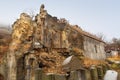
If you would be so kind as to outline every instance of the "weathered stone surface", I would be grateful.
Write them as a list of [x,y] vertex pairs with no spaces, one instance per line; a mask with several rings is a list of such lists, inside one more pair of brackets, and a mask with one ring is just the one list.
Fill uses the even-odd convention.
[[69,76],[68,80],[79,80],[77,71],[71,71],[69,75]]
[[85,80],[92,80],[92,79],[91,75],[90,70],[85,70]]
[[43,80],[55,80],[55,75],[53,74],[48,74],[50,73],[46,74],[43,74],[42,79]]
[[98,80],[98,74],[97,70],[95,66],[93,66],[90,68],[91,76],[92,80]]
[[83,68],[82,67],[82,63],[79,58],[78,58],[74,56],[69,56],[71,57],[66,58],[63,63],[63,70],[68,71],[66,72],[73,71]]
[[55,74],[55,80],[66,80],[66,75],[62,74],[64,75],[60,74]]
[[105,44],[100,42],[96,40],[96,41],[92,38],[90,38],[86,36],[84,36],[84,43],[83,41],[84,45],[84,52],[85,56],[90,58],[93,59],[100,59],[98,60],[103,59],[107,58],[105,57],[106,55],[105,56],[104,46]]
[[80,75],[80,80],[92,80],[90,70],[88,69],[82,69],[77,71],[81,72],[80,73],[80,74],[79,77]]
[[103,80],[104,75],[103,72],[102,68],[103,67],[99,66],[97,68],[98,75],[98,79]]
[[41,80],[43,76],[43,70],[39,68],[40,69],[36,69],[35,72],[35,80]]

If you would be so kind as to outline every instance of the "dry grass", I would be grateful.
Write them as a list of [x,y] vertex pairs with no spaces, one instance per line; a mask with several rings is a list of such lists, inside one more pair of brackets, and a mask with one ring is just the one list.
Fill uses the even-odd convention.
[[114,57],[106,58],[109,60],[120,61],[120,56],[112,56]]
[[97,66],[100,65],[104,65],[108,63],[103,60],[95,60],[88,58],[84,58],[83,61],[83,66],[87,68],[88,68],[93,65]]

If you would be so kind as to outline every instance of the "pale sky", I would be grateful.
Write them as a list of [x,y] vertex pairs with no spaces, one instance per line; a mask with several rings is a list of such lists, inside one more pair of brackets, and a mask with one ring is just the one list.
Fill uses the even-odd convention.
[[0,5],[0,24],[12,25],[14,21],[18,18],[19,18],[20,13],[25,12],[31,13],[33,12],[35,14],[39,13],[39,9],[41,4],[44,4],[45,6],[45,8],[48,12],[50,14],[53,16],[57,16],[59,18],[66,18],[70,23],[71,24],[76,25],[76,24],[80,26],[82,29],[90,32],[95,34],[99,33],[103,33],[107,38],[107,39],[111,39],[113,37],[120,38],[120,0],[58,0],[60,1],[56,0],[1,0]]

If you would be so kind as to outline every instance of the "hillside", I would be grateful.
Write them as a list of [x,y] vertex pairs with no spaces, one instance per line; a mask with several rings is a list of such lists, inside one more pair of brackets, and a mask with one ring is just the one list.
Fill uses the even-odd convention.
[[3,55],[7,52],[8,46],[11,40],[10,34],[11,34],[10,28],[9,30],[8,27],[0,27],[0,59],[1,59]]

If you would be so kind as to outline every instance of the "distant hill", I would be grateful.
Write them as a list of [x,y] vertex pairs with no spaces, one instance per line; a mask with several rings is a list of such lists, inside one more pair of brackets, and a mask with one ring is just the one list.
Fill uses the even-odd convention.
[[10,36],[11,32],[12,31],[7,30],[9,29],[7,28],[0,27],[0,39],[4,38],[8,38]]
[[3,37],[7,37],[11,34],[12,28],[10,26],[6,25],[4,25],[0,24],[0,40],[2,36]]

